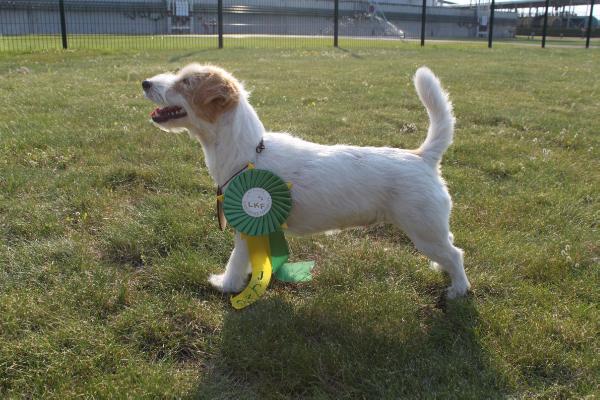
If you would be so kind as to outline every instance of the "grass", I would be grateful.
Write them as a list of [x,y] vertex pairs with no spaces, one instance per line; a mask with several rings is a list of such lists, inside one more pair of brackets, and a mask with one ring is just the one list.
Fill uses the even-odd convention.
[[[600,54],[596,50],[548,49],[500,45],[491,50],[468,44],[431,45],[421,49],[414,43],[393,49],[271,49],[100,51],[54,51],[0,55],[0,390],[2,398],[196,398],[200,399],[383,398],[594,398],[600,395],[599,313],[600,123],[597,70]],[[242,312],[233,311],[227,300],[207,286],[206,276],[222,269],[232,245],[232,233],[218,231],[214,214],[214,189],[203,164],[201,148],[185,136],[163,134],[147,122],[152,105],[141,97],[141,79],[192,61],[217,63],[233,71],[253,91],[252,101],[268,129],[291,131],[304,138],[321,142],[380,146],[415,147],[424,139],[427,117],[412,88],[411,77],[418,65],[430,65],[452,94],[458,120],[456,140],[444,158],[443,170],[455,203],[452,224],[457,244],[465,250],[467,272],[474,287],[471,297],[440,303],[447,278],[432,271],[402,233],[385,226],[349,230],[339,235],[291,239],[294,260],[317,260],[315,281],[298,286],[275,283],[262,300]]]
[[[138,51],[155,50],[170,50],[177,51],[193,49],[214,49],[218,47],[218,39],[216,35],[105,35],[75,35],[71,34],[67,37],[68,49],[85,49]],[[333,37],[321,36],[249,35],[224,35],[224,48],[283,49],[293,48],[300,49],[331,49],[333,42]],[[16,53],[45,50],[62,49],[61,35],[22,35],[20,36],[0,36],[0,51]],[[339,45],[343,48],[358,48],[403,49],[409,44],[419,41],[418,37],[405,39],[357,38],[340,36]],[[557,37],[547,37],[546,46],[585,47],[585,39],[570,37],[561,38]],[[427,45],[443,42],[458,42],[479,47],[486,47],[488,38],[464,38],[460,39],[426,38]],[[541,36],[530,39],[526,36],[518,36],[513,39],[494,39],[494,45],[510,43],[516,45],[524,45],[539,46],[541,42]],[[598,47],[598,38],[591,38],[590,47]]]
[[[585,37],[569,37],[551,36],[547,36],[546,41],[546,46],[553,46],[555,45],[562,46],[585,47],[586,39]],[[540,45],[542,41],[542,35],[537,35],[532,38],[525,36],[516,36],[515,40],[522,43],[528,43],[533,44]],[[598,47],[598,38],[594,37],[590,37],[590,47]]]
[[[143,50],[165,50],[214,49],[218,47],[218,35],[76,35],[67,35],[67,42],[68,48],[75,49]],[[333,37],[317,36],[253,35],[224,35],[223,42],[225,48],[239,48],[237,47],[266,49],[281,48],[331,48],[333,44]],[[15,52],[34,51],[62,48],[62,40],[60,35],[22,35],[20,36],[0,36],[0,51],[11,51]],[[369,47],[398,47],[404,45],[403,40],[377,40],[346,38],[341,37],[340,44],[351,43]]]

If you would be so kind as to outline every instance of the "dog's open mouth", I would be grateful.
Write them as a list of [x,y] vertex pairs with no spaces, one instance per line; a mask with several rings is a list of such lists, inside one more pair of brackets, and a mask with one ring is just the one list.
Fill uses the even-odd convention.
[[162,123],[170,120],[175,119],[181,118],[187,116],[186,112],[182,107],[178,106],[168,106],[163,108],[156,108],[150,115],[153,121],[157,123]]

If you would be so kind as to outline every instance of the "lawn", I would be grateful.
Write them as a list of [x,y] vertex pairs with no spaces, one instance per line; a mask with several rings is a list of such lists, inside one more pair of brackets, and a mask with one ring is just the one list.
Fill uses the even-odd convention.
[[[175,50],[180,51],[193,49],[216,49],[218,45],[218,37],[214,35],[128,35],[80,35],[68,34],[67,39],[67,45],[69,49],[124,50],[130,51],[159,50]],[[237,48],[272,49],[276,48],[285,49],[293,48],[302,49],[315,49],[320,48],[331,49],[333,45],[333,37],[321,36],[250,35],[225,35],[223,39],[224,48],[228,49]],[[62,49],[61,35],[23,35],[21,36],[0,36],[0,52],[24,52],[57,49]],[[356,48],[403,49],[408,44],[421,43],[419,38],[396,39],[392,38],[362,38],[339,36],[339,43],[342,48]],[[546,47],[564,47],[585,48],[585,39],[572,37],[547,37]],[[461,43],[478,47],[487,47],[487,37],[479,38],[456,39],[426,38],[426,46],[452,42]],[[494,39],[494,45],[505,44],[541,46],[541,35],[531,39],[526,36],[517,36],[516,38]],[[600,38],[591,38],[590,47],[599,47]]]
[[[480,44],[431,44],[422,49],[410,42],[394,48],[284,49],[79,50],[0,54],[0,398],[186,398],[213,399],[584,398],[600,397],[600,234],[600,111],[599,51],[578,49],[545,49],[498,44],[490,51]],[[163,134],[147,121],[153,106],[141,96],[141,79],[192,61],[217,63],[234,72],[252,91],[252,101],[267,128],[290,131],[311,141],[416,148],[424,138],[428,119],[412,87],[411,76],[419,65],[430,65],[451,93],[457,117],[456,141],[444,157],[443,173],[454,199],[452,225],[456,244],[465,250],[465,265],[474,290],[467,298],[444,302],[440,300],[448,279],[432,270],[402,233],[385,225],[351,230],[335,235],[290,239],[294,260],[316,260],[316,277],[309,285],[274,284],[263,299],[241,312],[232,309],[227,298],[208,287],[207,275],[222,270],[232,246],[232,231],[219,232],[214,214],[214,187],[206,171],[200,147],[185,135]]]
[[[577,47],[584,48],[586,43],[586,37],[570,37],[546,36],[546,46],[550,47],[555,46],[562,46]],[[518,36],[514,39],[522,44],[526,43],[531,44],[541,45],[542,39],[542,35],[537,35],[532,38],[527,36]],[[600,42],[600,39],[596,37],[590,37],[590,47],[598,47],[598,43]],[[508,43],[512,40],[507,40]]]

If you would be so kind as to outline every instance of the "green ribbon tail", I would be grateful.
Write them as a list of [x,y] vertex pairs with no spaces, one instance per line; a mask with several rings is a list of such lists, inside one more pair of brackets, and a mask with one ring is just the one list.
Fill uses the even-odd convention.
[[304,262],[288,263],[289,253],[288,245],[283,232],[281,231],[277,231],[269,234],[269,239],[271,254],[272,271],[276,279],[284,282],[293,283],[308,282],[312,280],[312,276],[311,272],[314,267],[314,262]]
[[283,232],[280,230],[269,234],[269,240],[271,256],[271,261],[273,274],[277,274],[277,272],[283,264],[287,263],[289,256],[289,252],[288,245]]
[[303,262],[287,263],[283,264],[275,276],[278,280],[285,282],[291,283],[295,283],[308,282],[312,280],[312,276],[311,272],[314,266],[314,261],[306,261],[308,262]]

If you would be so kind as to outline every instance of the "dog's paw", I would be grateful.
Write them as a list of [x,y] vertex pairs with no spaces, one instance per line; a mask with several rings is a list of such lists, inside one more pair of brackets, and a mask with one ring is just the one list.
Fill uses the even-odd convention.
[[231,279],[230,277],[226,277],[225,273],[219,275],[215,274],[211,275],[208,280],[211,285],[216,289],[221,292],[226,293],[235,293],[239,292],[244,288],[245,284],[245,279]]
[[467,282],[463,282],[465,283],[456,284],[456,283],[451,285],[451,286],[446,289],[446,298],[450,300],[460,297],[461,297],[465,296],[468,292],[470,288],[470,284]]
[[440,272],[444,272],[443,267],[442,269],[441,265],[436,262],[432,261],[430,261],[429,266],[432,270]]

